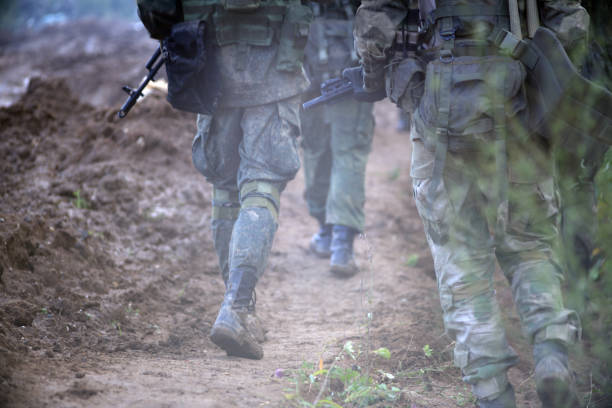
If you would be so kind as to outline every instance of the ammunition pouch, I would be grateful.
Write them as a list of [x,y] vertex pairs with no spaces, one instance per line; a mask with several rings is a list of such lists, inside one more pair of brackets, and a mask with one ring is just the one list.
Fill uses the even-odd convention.
[[215,38],[217,46],[226,46],[232,44],[243,44],[257,46],[268,46],[272,45],[274,37],[274,32],[280,28],[283,16],[283,7],[271,9],[273,7],[262,7],[249,12],[243,12],[229,11],[222,9],[217,9],[213,15],[213,25],[215,28]]
[[492,35],[493,42],[523,63],[527,70],[527,94],[530,112],[528,123],[530,131],[538,133],[553,143],[581,157],[589,156],[588,149],[599,144],[612,145],[612,93],[580,75],[572,63],[559,40],[551,30],[540,27],[531,40],[519,41],[504,30],[495,30]]
[[299,2],[291,2],[287,7],[286,12],[280,32],[279,47],[277,55],[276,68],[278,71],[289,72],[298,72],[302,67],[302,62],[304,58],[304,50],[308,39],[310,23],[313,17],[312,10],[307,6],[303,5]]
[[224,0],[223,5],[224,9],[228,11],[243,12],[251,12],[257,10],[261,4],[261,0]]
[[197,113],[210,114],[214,111],[220,95],[219,81],[214,62],[212,61],[213,55],[206,45],[205,37],[206,25],[204,21],[189,21],[174,25],[169,36],[163,40],[162,45],[166,60],[166,69],[168,80],[168,102],[176,109]]
[[170,34],[172,26],[177,23],[183,21],[183,15],[182,4],[180,0],[137,0],[138,15],[147,30],[152,38],[160,40],[165,38]]
[[223,46],[234,44],[243,44],[253,46],[271,46],[276,40],[279,44],[276,62],[276,69],[280,71],[295,72],[301,69],[306,42],[308,37],[310,21],[312,20],[312,13],[309,7],[303,5],[298,1],[291,1],[287,4],[273,3],[265,5],[260,5],[259,1],[237,0],[226,0],[224,9],[217,8],[213,15],[213,21],[217,46]]
[[424,92],[425,74],[425,62],[421,59],[417,57],[409,57],[390,64],[388,70],[386,77],[386,91],[389,99],[404,111],[409,112],[413,112],[417,107]]

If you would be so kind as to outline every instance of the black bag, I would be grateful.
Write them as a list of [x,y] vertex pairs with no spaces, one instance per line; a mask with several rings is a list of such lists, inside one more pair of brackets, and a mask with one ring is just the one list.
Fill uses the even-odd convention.
[[163,40],[162,45],[166,59],[166,70],[168,81],[168,92],[167,101],[176,109],[197,113],[210,114],[214,112],[220,96],[220,79],[213,60],[213,55],[206,42],[206,25],[204,21],[191,21],[175,24],[172,28],[169,36]]

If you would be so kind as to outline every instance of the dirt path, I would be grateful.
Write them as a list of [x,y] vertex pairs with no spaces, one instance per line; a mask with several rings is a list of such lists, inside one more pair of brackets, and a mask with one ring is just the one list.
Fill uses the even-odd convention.
[[[75,84],[55,79],[31,80],[27,94],[0,112],[2,175],[0,189],[0,407],[286,407],[314,401],[324,375],[318,375],[312,392],[302,388],[296,397],[294,379],[315,372],[319,363],[329,369],[348,340],[362,353],[354,362],[347,358],[336,364],[367,370],[374,383],[399,388],[394,398],[371,403],[377,406],[440,407],[471,406],[470,395],[451,363],[451,341],[444,335],[432,264],[411,195],[409,171],[409,135],[395,131],[395,108],[387,102],[376,105],[376,137],[368,166],[366,235],[356,245],[362,273],[348,280],[335,279],[328,271],[327,262],[307,254],[308,240],[316,228],[302,199],[303,179],[301,172],[283,194],[280,224],[266,273],[258,285],[258,312],[269,331],[261,362],[228,357],[207,339],[224,291],[209,236],[210,188],[190,164],[190,147],[195,117],[172,112],[160,95],[151,95],[122,122],[113,117],[121,97],[108,90],[126,81],[135,83],[140,73],[131,71],[126,79],[122,66],[147,59],[149,42],[136,51],[102,50],[88,61],[109,75],[96,89],[97,108],[83,103],[71,94]],[[500,280],[498,294],[506,310],[511,342],[521,354],[521,364],[510,372],[522,407],[539,407],[530,376],[533,366],[518,327],[507,285]],[[105,32],[99,26],[69,55],[54,56],[52,43],[72,36],[65,26],[53,35],[45,33],[48,43],[34,36],[22,48],[31,54],[47,43],[47,61],[64,74],[70,75],[69,65]],[[0,56],[0,78],[9,82],[35,71],[31,62],[18,68],[14,64],[27,58],[3,52]],[[80,83],[92,83],[83,68],[73,67]],[[384,346],[392,355],[388,360],[368,352]],[[107,64],[109,55],[119,56],[113,66]],[[142,33],[132,32],[134,42]]]

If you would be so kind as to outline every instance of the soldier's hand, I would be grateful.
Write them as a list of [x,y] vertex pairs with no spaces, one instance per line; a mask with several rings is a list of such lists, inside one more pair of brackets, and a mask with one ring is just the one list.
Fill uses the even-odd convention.
[[353,97],[358,100],[364,102],[375,102],[383,99],[387,96],[384,87],[379,87],[378,89],[370,90],[366,90],[364,87],[362,67],[358,67],[347,68],[342,72],[342,77],[347,80],[350,81],[353,88]]

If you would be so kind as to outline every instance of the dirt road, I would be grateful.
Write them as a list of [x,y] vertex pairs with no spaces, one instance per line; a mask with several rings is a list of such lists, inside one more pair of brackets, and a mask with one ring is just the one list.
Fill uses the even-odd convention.
[[[116,26],[108,33],[108,24],[89,21],[77,26],[48,28],[44,32],[12,39],[0,50],[0,91],[5,108],[0,108],[0,386],[0,407],[211,407],[304,406],[331,395],[340,406],[456,407],[472,405],[469,390],[461,383],[458,370],[452,366],[452,344],[444,333],[431,260],[412,199],[409,172],[410,151],[408,134],[395,132],[396,108],[385,102],[376,105],[377,128],[368,168],[365,235],[356,242],[361,274],[343,281],[330,275],[326,262],[309,255],[306,245],[316,227],[302,198],[303,178],[301,172],[283,194],[280,224],[266,273],[257,287],[258,312],[269,331],[261,362],[228,357],[207,339],[224,292],[209,234],[211,189],[190,164],[190,147],[195,128],[194,116],[172,111],[160,94],[151,94],[120,122],[114,115],[123,98],[118,90],[125,83],[135,84],[144,72],[139,71],[154,46],[142,31]],[[510,372],[522,407],[539,407],[531,379],[532,363],[513,312],[509,290],[500,277],[498,294],[506,311],[511,342],[521,355],[521,363]],[[340,379],[325,379],[325,370],[333,366],[362,375],[372,383],[371,399],[358,399]],[[322,383],[327,391],[317,395]]]

